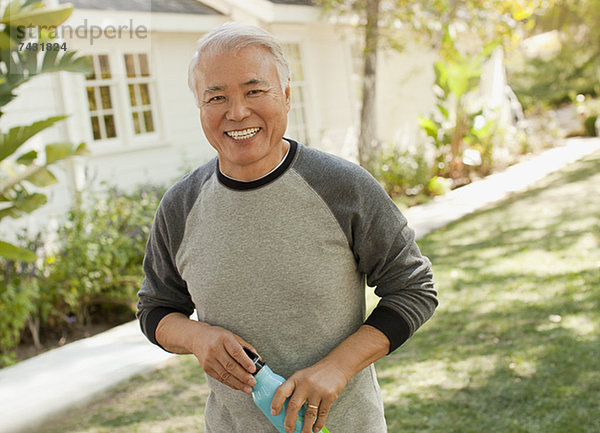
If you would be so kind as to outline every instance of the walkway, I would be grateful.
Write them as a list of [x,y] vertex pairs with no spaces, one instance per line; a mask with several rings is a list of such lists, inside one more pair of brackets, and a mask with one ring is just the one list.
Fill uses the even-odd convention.
[[[141,333],[137,322],[132,322],[117,327],[96,336],[75,342],[22,362],[14,366],[0,370],[0,433],[12,433],[23,432],[42,424],[44,420],[76,405],[84,405],[99,393],[134,375],[156,368],[173,356],[150,344]],[[482,207],[501,199],[511,193],[522,190],[543,177],[588,154],[600,149],[600,139],[568,139],[564,146],[552,149],[506,170],[437,198],[426,204],[408,209],[405,213],[418,238]]]

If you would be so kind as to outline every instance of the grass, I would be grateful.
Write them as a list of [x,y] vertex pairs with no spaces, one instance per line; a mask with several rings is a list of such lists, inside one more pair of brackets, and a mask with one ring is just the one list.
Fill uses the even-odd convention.
[[[596,153],[541,181],[532,189],[467,217],[429,235],[420,243],[422,251],[432,259],[441,304],[433,319],[399,350],[377,363],[390,433],[409,432],[508,432],[552,432],[600,432],[600,199],[600,153]],[[86,432],[160,432],[203,431],[203,406],[208,392],[204,379],[195,361],[189,357],[179,357],[173,364],[152,373],[136,377],[111,391],[89,406],[68,413],[57,422],[42,428],[45,433]]]

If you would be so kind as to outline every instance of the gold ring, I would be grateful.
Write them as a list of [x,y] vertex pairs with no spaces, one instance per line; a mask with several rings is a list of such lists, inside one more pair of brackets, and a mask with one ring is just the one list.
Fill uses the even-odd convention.
[[319,406],[315,405],[307,404],[307,407],[310,408],[318,410]]

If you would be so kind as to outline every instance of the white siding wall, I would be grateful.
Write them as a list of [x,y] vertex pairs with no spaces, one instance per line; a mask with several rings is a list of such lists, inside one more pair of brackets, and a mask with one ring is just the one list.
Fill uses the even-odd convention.
[[306,87],[307,116],[311,146],[347,157],[353,157],[352,141],[347,139],[348,130],[356,124],[356,97],[351,80],[349,41],[342,29],[336,30],[325,24],[284,24],[273,25],[268,28],[277,38],[285,42],[294,42],[299,43],[303,59]]
[[393,142],[402,146],[409,146],[417,140],[419,132],[418,119],[419,115],[429,115],[435,107],[435,98],[432,89],[435,79],[432,63],[436,60],[433,52],[417,45],[408,45],[404,52],[389,50],[380,52],[378,64],[377,102],[379,138],[385,142]]

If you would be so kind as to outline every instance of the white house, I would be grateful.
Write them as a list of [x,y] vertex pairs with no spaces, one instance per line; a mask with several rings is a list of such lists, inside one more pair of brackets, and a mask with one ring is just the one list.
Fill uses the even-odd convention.
[[[193,97],[187,86],[187,69],[197,41],[206,32],[227,21],[239,21],[260,25],[282,41],[292,68],[292,104],[287,135],[304,143],[351,159],[355,157],[360,104],[361,32],[351,25],[335,23],[308,0],[103,0],[69,0],[75,7],[74,13],[58,30],[58,36],[64,39],[69,49],[91,56],[95,71],[90,75],[63,73],[39,77],[19,89],[19,97],[6,107],[2,128],[29,123],[55,114],[69,114],[68,119],[35,138],[34,146],[56,141],[86,142],[92,155],[66,163],[59,182],[50,195],[51,202],[28,219],[29,224],[44,222],[50,217],[62,214],[70,202],[74,191],[86,187],[98,187],[102,183],[127,188],[142,183],[165,184],[216,155],[203,135]],[[431,112],[435,101],[432,91],[434,53],[415,45],[402,54],[390,51],[380,54],[378,93],[378,135],[385,141],[412,141],[417,135],[417,117]],[[491,80],[497,85],[505,86],[500,75]],[[67,0],[53,0],[55,5]]]

